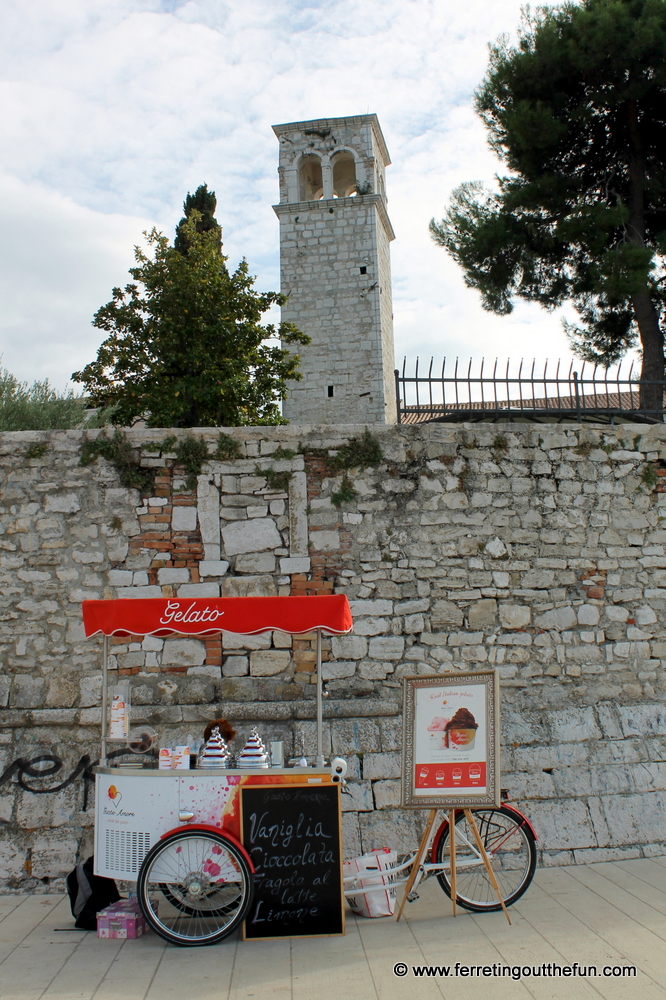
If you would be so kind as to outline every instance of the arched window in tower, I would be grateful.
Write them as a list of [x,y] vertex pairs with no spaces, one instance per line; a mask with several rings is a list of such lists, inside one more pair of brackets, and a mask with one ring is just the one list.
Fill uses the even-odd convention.
[[323,192],[322,167],[319,157],[315,155],[306,155],[301,160],[299,168],[299,201],[311,201],[323,199]]
[[354,156],[350,151],[344,150],[337,153],[332,157],[333,173],[333,183],[334,197],[340,198],[354,196],[357,192],[356,186],[357,182]]

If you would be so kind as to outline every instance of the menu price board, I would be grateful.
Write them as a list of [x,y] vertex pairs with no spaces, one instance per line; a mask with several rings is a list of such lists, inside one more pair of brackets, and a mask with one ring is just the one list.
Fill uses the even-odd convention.
[[342,885],[342,863],[340,785],[329,784],[245,786],[241,790],[242,818],[242,841],[255,866],[255,894],[244,925],[244,939],[344,934],[344,901]]
[[493,671],[457,672],[431,677],[404,678],[403,719],[402,806],[410,808],[453,808],[475,806],[499,805],[500,786],[499,763],[499,686],[497,673]]

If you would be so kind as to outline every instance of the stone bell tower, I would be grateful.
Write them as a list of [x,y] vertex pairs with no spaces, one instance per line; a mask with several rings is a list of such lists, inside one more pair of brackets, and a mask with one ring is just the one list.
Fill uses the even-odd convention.
[[280,204],[274,207],[280,221],[281,290],[288,298],[282,310],[282,320],[292,322],[313,339],[310,345],[298,347],[303,381],[292,383],[283,407],[284,416],[294,423],[393,423],[396,419],[392,302],[389,242],[395,238],[386,210],[385,169],[391,162],[376,114],[292,123],[273,126],[279,141]]

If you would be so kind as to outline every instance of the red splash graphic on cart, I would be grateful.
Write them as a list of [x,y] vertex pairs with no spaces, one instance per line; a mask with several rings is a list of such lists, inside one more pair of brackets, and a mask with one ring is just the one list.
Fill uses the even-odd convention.
[[416,764],[415,769],[415,788],[481,788],[486,786],[486,766],[485,762],[433,764]]

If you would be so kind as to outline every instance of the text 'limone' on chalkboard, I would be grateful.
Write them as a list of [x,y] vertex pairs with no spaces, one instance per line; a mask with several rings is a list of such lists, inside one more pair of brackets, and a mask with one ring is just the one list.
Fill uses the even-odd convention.
[[245,939],[344,934],[344,901],[342,891],[342,866],[340,788],[338,784],[323,785],[295,785],[243,787],[241,791],[243,843],[255,866],[255,894],[243,928]]

